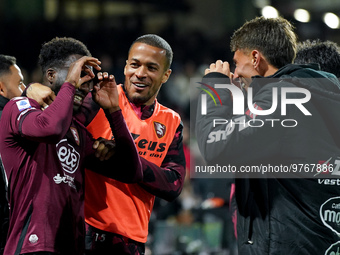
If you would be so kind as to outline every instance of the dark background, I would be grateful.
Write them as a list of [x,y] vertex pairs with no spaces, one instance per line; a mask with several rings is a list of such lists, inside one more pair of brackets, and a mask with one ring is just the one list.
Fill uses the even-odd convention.
[[[232,63],[232,56],[229,49],[230,37],[235,29],[241,26],[245,21],[261,15],[261,8],[268,4],[274,6],[282,16],[294,23],[300,41],[307,39],[331,40],[340,43],[340,29],[330,29],[322,21],[323,13],[330,12],[340,15],[340,0],[163,0],[149,0],[145,1],[129,0],[122,1],[94,0],[0,0],[0,54],[14,55],[22,69],[26,83],[41,81],[41,70],[36,66],[41,45],[55,37],[73,37],[85,43],[93,55],[101,60],[103,70],[114,74],[119,83],[124,82],[123,70],[130,45],[138,36],[148,33],[158,34],[169,42],[174,52],[174,60],[171,67],[173,71],[169,80],[162,88],[158,98],[161,103],[174,109],[180,113],[185,124],[184,142],[187,156],[199,157],[197,149],[190,147],[188,131],[189,125],[189,92],[190,78],[201,77],[209,64],[219,59]],[[179,199],[170,204],[157,199],[150,223],[147,254],[237,254],[228,205],[230,180],[214,179],[189,179]],[[202,208],[202,202],[208,198],[222,197],[226,202],[222,207],[208,210]],[[298,8],[304,8],[311,12],[311,20],[307,23],[300,23],[293,18],[293,11]]]
[[[84,42],[95,57],[108,57],[112,63],[113,71],[120,71],[124,65],[127,51],[131,43],[137,36],[147,33],[155,33],[164,37],[172,45],[174,52],[174,72],[182,71],[186,63],[191,62],[195,68],[203,64],[208,64],[218,58],[230,61],[229,44],[229,39],[232,32],[246,21],[260,15],[260,6],[270,4],[278,9],[280,14],[292,22],[296,27],[300,40],[319,38],[324,40],[329,39],[338,42],[340,38],[339,31],[330,29],[322,22],[322,14],[328,11],[340,14],[340,0],[332,0],[222,0],[149,0],[145,1],[129,0],[122,1],[92,0],[0,0],[0,31],[1,35],[0,44],[1,53],[16,56],[22,68],[27,71],[27,82],[32,82],[32,73],[35,69],[41,44],[57,36],[71,36]],[[297,22],[293,17],[293,11],[297,8],[305,8],[311,12],[312,17],[310,22],[306,24]]]

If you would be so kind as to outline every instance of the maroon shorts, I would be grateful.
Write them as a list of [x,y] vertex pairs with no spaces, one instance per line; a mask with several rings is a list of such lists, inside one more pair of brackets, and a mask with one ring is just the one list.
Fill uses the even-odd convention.
[[126,255],[124,254],[131,255],[145,255],[145,244],[133,240],[118,234],[113,233],[100,230],[91,226],[86,223],[86,232],[85,243],[86,255],[110,255],[119,254]]

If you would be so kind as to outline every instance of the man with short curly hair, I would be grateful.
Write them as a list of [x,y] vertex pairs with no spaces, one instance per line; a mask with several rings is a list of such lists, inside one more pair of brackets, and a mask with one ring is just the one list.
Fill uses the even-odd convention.
[[[44,44],[40,52],[39,57],[39,64],[41,68],[44,75],[44,82],[57,94],[60,88],[63,83],[69,68],[70,64],[80,57],[83,56],[91,56],[90,52],[85,45],[85,44],[80,41],[70,37],[66,38],[67,37],[61,38],[57,37]],[[75,102],[73,106],[73,110],[77,111],[81,105],[84,98],[90,91],[93,85],[91,80],[83,84],[77,90],[75,96]]]
[[[40,62],[44,76],[44,84],[50,87],[58,95],[42,109],[38,101],[25,97],[19,97],[12,100],[5,106],[1,120],[0,145],[0,151],[8,183],[8,196],[11,213],[8,237],[4,254],[9,255],[15,254],[48,255],[52,254],[75,255],[82,255],[84,250],[84,238],[85,234],[84,217],[84,167],[88,168],[106,176],[125,182],[137,182],[142,176],[140,163],[134,142],[123,118],[118,103],[118,94],[113,75],[98,72],[98,81],[93,90],[93,98],[103,109],[114,134],[117,151],[110,159],[102,161],[106,150],[111,148],[112,143],[96,142],[83,125],[72,116],[82,103],[83,95],[87,94],[92,85],[88,82],[94,78],[93,68],[100,70],[98,59],[89,56],[89,52],[81,42],[71,38],[55,38],[41,47]],[[124,172],[113,171],[112,165],[116,157],[125,159]]]

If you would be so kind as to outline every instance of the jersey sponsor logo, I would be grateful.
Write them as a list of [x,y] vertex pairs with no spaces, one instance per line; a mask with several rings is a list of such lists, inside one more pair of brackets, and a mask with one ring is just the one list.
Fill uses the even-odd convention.
[[74,147],[67,142],[67,139],[63,139],[56,145],[57,149],[57,152],[59,159],[64,171],[71,174],[75,172],[78,168],[80,159],[80,155],[74,148]]
[[138,148],[143,149],[147,149],[149,151],[163,152],[165,149],[166,143],[160,143],[153,141],[149,141],[145,139],[142,139],[138,141],[137,146]]
[[337,242],[333,244],[326,250],[325,255],[340,255],[340,241]]
[[19,101],[16,102],[16,104],[18,108],[19,111],[21,111],[25,110],[29,108],[31,108],[31,106],[28,99],[26,98],[24,99],[23,99]]
[[332,186],[340,186],[340,179],[318,179],[318,184],[320,184]]
[[322,204],[320,208],[320,217],[324,225],[340,236],[340,197],[334,197],[329,199]]
[[158,138],[162,138],[165,134],[166,130],[166,126],[165,125],[158,122],[154,122],[156,121],[152,122],[154,123],[154,127],[156,134]]
[[149,156],[155,158],[162,158],[164,154],[161,152],[165,151],[166,147],[166,143],[160,143],[153,141],[149,141],[145,139],[141,139],[136,143],[138,151],[140,156],[146,157]]
[[80,141],[77,129],[73,127],[70,127],[71,132],[75,140],[77,145],[79,146],[80,142]]
[[141,136],[138,134],[133,134],[132,132],[132,136],[135,141],[136,146],[138,150],[140,156],[148,156],[156,158],[161,158],[163,157],[163,153],[160,152],[164,152],[166,148],[166,143],[160,143],[156,141],[150,141],[146,139],[141,139],[138,141],[135,140],[139,137]]
[[[166,143],[159,143],[155,141],[149,141],[146,139],[141,139],[137,142],[136,140],[135,142],[136,144],[138,149],[146,149],[150,151],[154,151],[161,152],[165,151],[166,147]],[[140,136],[139,134],[135,134],[131,133],[134,140],[135,140]]]
[[53,177],[54,182],[57,184],[65,183],[69,185],[71,187],[75,189],[77,189],[75,184],[74,183],[74,178],[70,176],[69,176],[64,173],[64,176],[62,176],[58,173],[57,175]]

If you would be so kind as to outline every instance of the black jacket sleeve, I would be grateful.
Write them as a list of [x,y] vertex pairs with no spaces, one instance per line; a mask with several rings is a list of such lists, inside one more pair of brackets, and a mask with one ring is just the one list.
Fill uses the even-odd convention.
[[183,187],[186,171],[185,157],[184,157],[182,137],[183,124],[181,122],[176,131],[174,138],[164,159],[160,167],[152,163],[141,157],[140,157],[143,167],[143,181],[138,184],[150,193],[160,198],[164,199],[168,201],[172,201],[179,196]]
[[[216,88],[216,91],[219,95],[223,105],[215,104],[211,97],[206,96],[207,106],[207,110],[206,115],[202,115],[201,111],[202,103],[201,95],[207,92],[202,91],[198,99],[198,106],[196,114],[196,135],[199,148],[202,155],[208,164],[213,165],[219,164],[222,165],[239,165],[260,163],[268,159],[274,159],[280,150],[280,141],[283,139],[285,130],[280,123],[281,119],[280,112],[280,100],[278,100],[277,110],[268,115],[260,115],[252,114],[245,106],[243,114],[233,115],[233,100],[235,100],[229,89],[223,88]],[[272,108],[272,88],[278,86],[278,84],[272,83],[261,87],[259,91],[252,97],[252,107],[265,110]],[[215,84],[230,84],[228,77],[219,75],[213,76],[217,73],[211,73],[203,78],[203,82],[208,83],[212,86]],[[246,96],[243,97],[244,103],[248,102]]]

